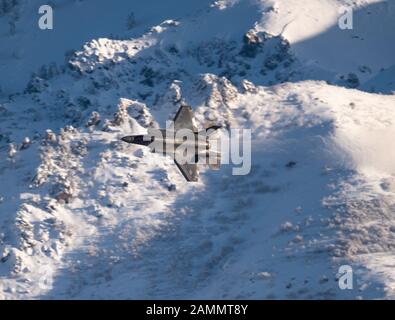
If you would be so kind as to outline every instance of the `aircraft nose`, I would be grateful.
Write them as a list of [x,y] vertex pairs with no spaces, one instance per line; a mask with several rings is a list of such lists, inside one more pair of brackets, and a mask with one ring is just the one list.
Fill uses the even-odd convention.
[[122,137],[121,140],[128,143],[132,143],[134,141],[134,137],[132,136],[124,136],[126,137]]

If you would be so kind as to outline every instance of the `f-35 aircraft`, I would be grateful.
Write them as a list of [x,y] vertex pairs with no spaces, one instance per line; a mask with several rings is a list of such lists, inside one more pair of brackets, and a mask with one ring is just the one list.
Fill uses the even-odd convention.
[[[193,124],[193,112],[191,107],[183,105],[179,109],[174,119],[174,127],[169,129],[160,129],[148,130],[148,135],[134,135],[122,137],[122,140],[128,143],[136,144],[150,147],[153,152],[161,153],[165,155],[173,156],[174,161],[187,181],[197,181],[199,173],[198,168],[198,163],[201,158],[206,159],[205,164],[208,164],[211,169],[218,170],[220,166],[221,156],[218,150],[212,150],[209,141],[209,137],[217,130],[222,127],[218,125],[212,125],[203,130],[199,131]],[[185,159],[185,149],[189,147],[189,152],[186,161],[180,161],[180,158]],[[191,133],[192,139],[188,140],[183,133]],[[184,153],[183,157],[180,153]]]

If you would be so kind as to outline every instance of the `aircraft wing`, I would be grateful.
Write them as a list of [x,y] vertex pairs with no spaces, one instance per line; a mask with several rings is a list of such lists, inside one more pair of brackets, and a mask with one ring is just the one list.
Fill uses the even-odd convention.
[[196,163],[190,164],[189,163],[181,164],[174,160],[175,163],[187,181],[191,181],[195,182],[198,181],[198,168]]
[[189,129],[193,131],[194,132],[198,131],[197,130],[193,124],[192,120],[193,116],[193,112],[191,107],[189,106],[181,106],[178,111],[174,119],[174,130],[176,131],[182,129]]

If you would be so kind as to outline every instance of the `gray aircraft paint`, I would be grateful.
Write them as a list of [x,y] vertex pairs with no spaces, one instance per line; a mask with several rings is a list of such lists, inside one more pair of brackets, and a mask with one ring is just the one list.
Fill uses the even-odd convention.
[[[214,170],[218,170],[220,166],[220,153],[211,151],[208,136],[221,127],[216,125],[200,132],[193,124],[193,112],[191,107],[187,106],[181,106],[178,111],[174,119],[174,127],[169,129],[148,129],[148,134],[144,135],[126,136],[121,139],[126,142],[150,147],[153,152],[162,154],[172,156],[177,166],[187,181],[197,181],[199,173],[198,168],[199,159],[206,159],[210,156],[214,156],[217,160],[216,163],[209,163],[210,168]],[[186,155],[182,154],[180,150],[186,151]],[[186,141],[183,139],[187,137]]]

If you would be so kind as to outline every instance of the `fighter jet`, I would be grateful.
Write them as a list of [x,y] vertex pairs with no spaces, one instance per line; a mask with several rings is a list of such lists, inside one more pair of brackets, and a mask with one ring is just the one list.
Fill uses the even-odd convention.
[[[165,129],[149,129],[147,135],[136,135],[126,136],[121,139],[126,142],[150,147],[152,151],[165,155],[169,155],[173,157],[175,163],[187,181],[198,181],[199,172],[198,169],[198,163],[202,163],[198,160],[203,158],[205,164],[208,164],[211,169],[215,170],[219,170],[221,158],[220,150],[212,150],[209,141],[210,136],[222,126],[216,125],[208,125],[204,130],[198,131],[193,124],[193,112],[191,107],[183,105],[179,109],[173,121],[173,127]],[[185,159],[185,149],[189,147],[190,152],[186,161],[181,161],[180,158]],[[185,138],[184,132],[190,132],[193,137],[189,140]],[[180,155],[184,152],[183,157]]]

